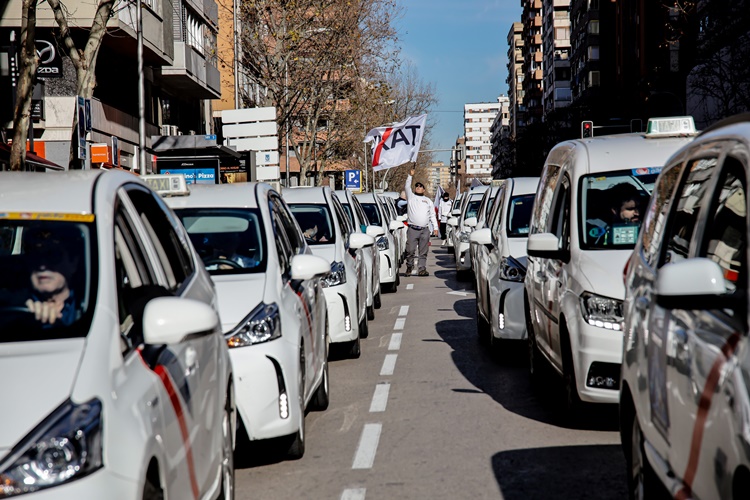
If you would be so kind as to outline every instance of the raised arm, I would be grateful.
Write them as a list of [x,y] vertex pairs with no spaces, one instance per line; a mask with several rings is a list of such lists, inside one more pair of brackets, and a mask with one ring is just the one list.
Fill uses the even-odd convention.
[[412,168],[409,173],[409,174],[406,179],[405,184],[405,189],[404,189],[408,200],[412,198],[413,194],[411,186],[412,182],[412,178],[415,172],[415,168]]

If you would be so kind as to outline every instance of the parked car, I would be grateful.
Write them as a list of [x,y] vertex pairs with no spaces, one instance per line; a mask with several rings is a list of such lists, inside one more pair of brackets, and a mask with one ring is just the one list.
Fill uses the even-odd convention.
[[[408,227],[405,223],[407,219],[407,215],[399,215],[393,198],[381,196],[382,205],[385,209],[389,223],[389,227],[397,243],[398,251],[399,267],[404,261],[406,253],[407,235],[407,231]],[[390,224],[394,221],[401,224]]]
[[[457,193],[453,205],[451,212],[451,217],[458,217],[461,212],[462,205],[467,199],[464,193]],[[454,239],[453,235],[454,231],[454,227],[449,224],[446,224],[446,247],[453,248],[454,244]]]
[[477,216],[482,199],[489,186],[482,186],[473,189],[465,194],[466,201],[462,203],[461,211],[458,217],[453,217],[448,220],[448,225],[453,228],[452,236],[456,270],[461,276],[471,271],[471,259],[469,251],[469,235],[476,225],[477,221]]
[[375,238],[376,246],[363,248],[364,259],[367,270],[367,310],[368,320],[374,320],[374,309],[379,309],[381,305],[380,276],[380,264],[379,249],[388,243],[384,230],[379,226],[371,226],[360,203],[348,189],[334,192],[341,203],[352,227],[357,232],[367,234]]
[[[496,207],[495,203],[497,195],[500,191],[500,186],[504,185],[507,181],[503,180],[500,185],[492,186],[485,191],[478,209],[475,224],[471,234],[487,227],[494,212],[492,209]],[[477,280],[477,275],[486,272],[482,267],[483,262],[479,260],[478,255],[481,246],[472,243],[470,236],[469,249],[469,256],[471,263],[471,267],[475,276],[475,285]]]
[[175,210],[216,286],[219,310],[233,367],[238,407],[244,430],[251,441],[287,436],[291,438],[278,441],[289,458],[299,459],[306,452],[305,413],[307,409],[324,410],[329,403],[328,348],[329,337],[325,297],[319,280],[330,272],[328,262],[312,254],[290,212],[280,195],[267,184],[250,183],[215,185],[191,184],[187,195],[166,197],[167,202]]
[[52,174],[0,173],[0,341],[3,353],[0,374],[3,383],[2,428],[0,435],[0,496],[32,498],[106,498],[116,492],[117,498],[233,498],[234,482],[233,452],[236,420],[232,369],[215,308],[215,290],[182,225],[162,200],[137,177],[125,172],[95,170]]
[[400,282],[399,271],[399,259],[397,242],[392,232],[397,231],[402,223],[397,221],[389,221],[381,200],[378,196],[372,193],[361,193],[354,196],[361,204],[371,225],[380,226],[385,232],[388,244],[379,246],[380,262],[380,276],[381,290],[388,292],[396,292]]
[[475,271],[477,306],[477,330],[481,340],[497,351],[503,339],[523,340],[527,338],[524,304],[524,281],[527,265],[526,246],[532,209],[539,177],[525,178],[508,178],[499,188],[487,227],[471,232],[470,239],[475,260]]
[[[548,155],[536,194],[527,246],[528,264],[525,280],[525,309],[527,313],[531,380],[539,381],[540,370],[546,364],[563,377],[567,414],[574,417],[582,408],[582,402],[615,403],[619,402],[619,380],[622,355],[622,333],[624,289],[621,272],[633,249],[640,230],[641,218],[660,167],[674,152],[692,140],[695,134],[692,117],[670,119],[650,119],[647,127],[650,132],[616,135],[566,141],[555,146]],[[659,133],[660,129],[676,131]]]
[[347,343],[349,355],[355,358],[359,357],[361,352],[360,339],[368,337],[367,298],[367,276],[366,257],[363,252],[365,248],[374,246],[375,241],[373,237],[353,230],[341,204],[330,188],[326,187],[297,188],[284,190],[284,197],[314,254],[324,258],[330,265],[330,274],[323,280],[328,307],[331,341],[335,343]]
[[750,498],[750,354],[748,350],[748,180],[750,173],[750,115],[739,115],[713,126],[671,156],[659,177],[636,244],[625,271],[624,332],[620,402],[620,432],[627,465],[628,484],[631,495],[650,498],[662,493],[665,486],[671,498]]

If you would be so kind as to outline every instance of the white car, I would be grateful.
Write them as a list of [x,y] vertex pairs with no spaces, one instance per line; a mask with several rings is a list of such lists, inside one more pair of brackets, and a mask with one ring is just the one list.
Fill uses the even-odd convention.
[[330,338],[333,343],[347,343],[349,357],[358,358],[361,352],[360,339],[368,337],[367,298],[367,269],[363,249],[374,246],[375,242],[373,237],[353,230],[343,208],[331,189],[327,187],[318,187],[285,189],[283,195],[314,254],[320,256],[328,262],[331,272],[324,278],[323,283],[328,309]]
[[527,337],[524,307],[524,280],[527,265],[526,246],[532,209],[539,178],[508,178],[499,189],[487,227],[472,232],[470,237],[472,248],[476,253],[477,330],[481,340],[487,341],[493,350],[498,350],[502,339],[522,340]]
[[580,403],[617,403],[619,399],[620,366],[622,359],[622,303],[625,291],[621,274],[639,235],[641,219],[661,165],[677,150],[692,140],[695,133],[692,117],[680,117],[669,119],[649,119],[648,132],[607,136],[566,141],[555,146],[548,155],[536,195],[527,245],[528,264],[525,280],[525,309],[527,313],[531,380],[539,382],[540,369],[548,365],[563,378],[567,413],[572,418],[585,407]]
[[447,224],[453,228],[452,236],[456,270],[461,275],[471,271],[471,259],[469,251],[470,245],[469,236],[476,225],[478,210],[485,192],[490,189],[487,185],[473,189],[465,194],[466,199],[462,204],[459,216],[450,218]]
[[[408,226],[404,223],[407,219],[407,215],[399,215],[393,198],[381,195],[382,205],[386,212],[389,225],[390,228],[398,247],[399,267],[404,261],[406,256],[407,236],[407,232]],[[392,224],[392,222],[397,222],[401,224]]]
[[399,250],[397,241],[392,232],[399,230],[403,223],[396,221],[389,221],[382,202],[378,196],[372,193],[361,193],[354,195],[360,202],[364,210],[371,225],[380,226],[384,230],[387,241],[387,245],[383,245],[379,246],[380,261],[380,276],[381,290],[388,292],[396,292],[400,282],[399,271]]
[[379,249],[388,243],[384,230],[379,226],[371,226],[360,203],[349,190],[333,191],[342,205],[350,223],[356,232],[368,234],[374,238],[377,246],[369,246],[362,249],[367,270],[367,312],[368,320],[374,320],[374,309],[379,309],[381,305],[380,278],[380,264]]
[[215,308],[214,287],[179,221],[159,197],[131,173],[98,170],[63,173],[0,173],[0,373],[4,401],[0,415],[0,496],[45,499],[111,498],[115,499],[168,498],[233,498],[235,413],[231,365]]
[[503,180],[500,185],[493,186],[486,190],[481,202],[477,213],[476,222],[470,221],[474,226],[470,234],[469,255],[471,262],[471,269],[473,269],[475,285],[480,275],[483,275],[487,271],[482,267],[485,262],[480,259],[478,254],[483,246],[475,244],[470,237],[477,231],[488,227],[490,220],[494,213],[493,208],[496,207],[495,203],[497,195],[500,190],[500,186],[508,181]]
[[188,195],[166,197],[180,219],[216,286],[220,316],[233,367],[238,407],[244,430],[251,441],[286,436],[291,438],[279,441],[290,459],[300,458],[305,452],[305,413],[307,409],[323,410],[328,406],[329,394],[326,302],[319,281],[329,270],[328,262],[311,254],[288,208],[278,193],[267,184],[251,183],[216,185],[191,184]]
[[[457,193],[453,205],[449,219],[453,217],[458,217],[461,212],[462,204],[467,200],[463,193]],[[446,247],[451,248],[454,246],[453,239],[454,227],[446,223]]]
[[718,499],[750,498],[750,352],[748,348],[748,240],[750,233],[747,202],[750,173],[750,126],[746,116],[739,115],[713,125],[669,159],[657,181],[637,243],[625,271],[624,331],[620,400],[620,433],[627,466],[628,485],[631,497],[655,498],[666,489],[670,498]]

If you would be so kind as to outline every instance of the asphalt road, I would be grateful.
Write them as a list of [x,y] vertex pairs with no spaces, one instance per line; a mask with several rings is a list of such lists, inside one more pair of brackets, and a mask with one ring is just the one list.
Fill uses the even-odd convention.
[[374,321],[370,322],[369,338],[363,340],[360,360],[334,359],[330,366],[331,405],[327,411],[307,414],[306,456],[297,461],[286,461],[272,450],[277,443],[259,443],[238,450],[236,464],[237,499],[458,499],[497,498],[526,500],[539,498],[576,499],[627,498],[624,459],[619,444],[616,407],[596,407],[584,420],[571,422],[560,412],[559,387],[553,379],[542,392],[533,392],[529,383],[525,344],[511,344],[498,356],[493,356],[477,341],[473,284],[456,281],[453,257],[433,239],[428,266],[431,277],[403,277],[397,293],[384,295]]

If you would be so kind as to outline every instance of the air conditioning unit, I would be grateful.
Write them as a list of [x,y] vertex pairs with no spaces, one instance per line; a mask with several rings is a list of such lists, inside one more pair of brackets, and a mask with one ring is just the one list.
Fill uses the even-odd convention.
[[174,125],[162,125],[161,128],[161,134],[164,136],[174,136],[179,134],[179,131],[178,126]]

